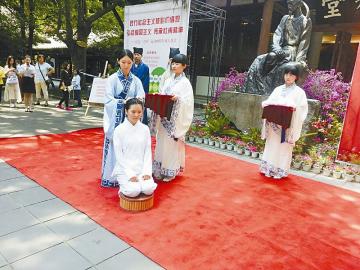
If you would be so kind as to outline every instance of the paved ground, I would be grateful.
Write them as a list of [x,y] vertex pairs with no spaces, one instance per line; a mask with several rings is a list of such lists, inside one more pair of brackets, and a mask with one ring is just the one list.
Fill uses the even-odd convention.
[[[37,270],[52,270],[62,269],[76,270],[89,269],[96,270],[111,269],[142,270],[163,269],[141,253],[102,227],[87,216],[56,197],[51,193],[4,162],[0,160],[0,270],[16,269]],[[0,105],[0,138],[31,136],[36,134],[63,133],[85,128],[102,127],[102,109],[91,109],[88,117],[84,117],[85,108],[76,109],[72,112],[56,109],[54,100],[48,108],[37,106],[34,113],[25,113],[22,105],[14,110],[6,105]],[[355,191],[360,193],[360,184],[346,182],[315,174],[298,171],[291,171],[295,174],[328,184]],[[259,163],[254,159],[238,155],[233,152],[227,152],[197,144],[192,144],[192,146],[204,149],[254,163]],[[199,118],[200,111],[196,110],[197,118]]]
[[25,111],[23,104],[19,104],[17,108],[9,108],[8,104],[1,104],[0,109],[0,138],[32,136],[39,134],[48,134],[53,133],[55,134],[69,132],[81,129],[96,127],[102,127],[102,109],[98,108],[90,108],[88,116],[84,116],[86,108],[87,107],[77,108],[72,111],[67,111],[55,108],[57,101],[50,101],[50,107],[39,106],[35,106],[34,112],[30,113]]
[[[0,270],[16,269],[39,270],[80,270],[84,269],[113,270],[123,269],[130,270],[151,270],[163,269],[137,250],[102,227],[86,215],[64,202],[42,187],[0,159]],[[22,105],[15,109],[11,108],[4,104],[0,106],[0,138],[31,136],[38,134],[63,133],[85,128],[102,127],[102,116],[101,109],[90,109],[89,117],[84,117],[85,108],[77,109],[72,112],[56,109],[54,100],[48,108],[37,105],[33,113],[25,113]]]

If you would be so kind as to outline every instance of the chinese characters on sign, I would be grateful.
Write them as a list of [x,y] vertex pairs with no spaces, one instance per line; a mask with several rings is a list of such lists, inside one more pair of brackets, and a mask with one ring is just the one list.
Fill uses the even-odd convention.
[[176,1],[169,0],[145,4],[125,6],[124,37],[124,47],[131,50],[134,47],[140,47],[144,49],[143,60],[149,67],[150,71],[150,93],[157,92],[160,84],[161,75],[169,68],[169,54],[170,48],[179,48],[180,52],[186,54],[187,50],[188,31],[190,10],[190,4],[186,9],[180,4],[173,3]]
[[181,16],[177,15],[178,16],[173,16],[161,17],[144,19],[130,20],[130,26],[136,26],[151,25],[160,24],[162,25],[166,23],[172,23],[176,22],[176,23],[180,22]]
[[130,36],[136,36],[149,35],[156,34],[154,35],[165,34],[173,34],[182,33],[184,30],[185,29],[181,26],[177,27],[163,27],[151,29],[137,29],[127,30],[127,35]]
[[360,21],[360,0],[317,0],[316,3],[316,20],[317,24],[324,24],[345,23],[355,23]]
[[345,0],[322,0],[322,6],[327,6],[328,10],[327,16],[326,14],[324,17],[324,18],[328,18],[341,16],[340,10],[338,8],[339,3]]

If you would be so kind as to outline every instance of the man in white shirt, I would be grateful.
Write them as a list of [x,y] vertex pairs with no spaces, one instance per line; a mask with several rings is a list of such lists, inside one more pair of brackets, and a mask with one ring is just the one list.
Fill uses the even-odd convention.
[[50,78],[47,76],[55,72],[54,68],[49,64],[45,62],[45,58],[44,55],[39,54],[37,57],[37,63],[35,66],[35,72],[36,70],[35,77],[35,81],[36,97],[37,103],[36,101],[35,105],[40,105],[41,93],[42,90],[45,102],[44,106],[48,106],[48,99],[49,101],[48,92],[48,86],[45,82]]

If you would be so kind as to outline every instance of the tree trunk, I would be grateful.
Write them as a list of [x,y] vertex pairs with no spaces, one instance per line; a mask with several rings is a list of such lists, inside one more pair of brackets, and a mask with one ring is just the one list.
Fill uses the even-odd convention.
[[35,11],[35,4],[34,0],[29,0],[29,20],[28,31],[29,35],[28,42],[28,54],[31,55],[32,55],[33,49],[32,51],[34,37],[35,21],[34,13]]
[[75,45],[73,49],[73,50],[70,51],[71,55],[71,59],[73,66],[73,68],[86,72],[86,56],[87,48],[85,47],[81,47],[77,45]]
[[25,2],[24,0],[20,0],[19,2],[19,6],[20,24],[21,44],[21,54],[24,55],[24,50],[26,42],[26,33],[25,26],[26,28],[25,19]]

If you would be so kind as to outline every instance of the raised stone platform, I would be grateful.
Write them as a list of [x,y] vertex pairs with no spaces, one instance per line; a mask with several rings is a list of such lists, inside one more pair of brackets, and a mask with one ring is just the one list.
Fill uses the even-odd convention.
[[[231,91],[225,91],[220,94],[219,100],[219,105],[221,110],[228,119],[235,124],[236,127],[241,130],[246,129],[252,127],[261,128],[262,122],[261,116],[262,112],[261,102],[269,96],[264,96],[252,94],[235,92]],[[317,100],[308,99],[309,108],[309,112],[307,117],[305,121],[304,129],[306,130],[308,126],[309,122],[314,116],[318,116],[320,111],[320,102]]]

